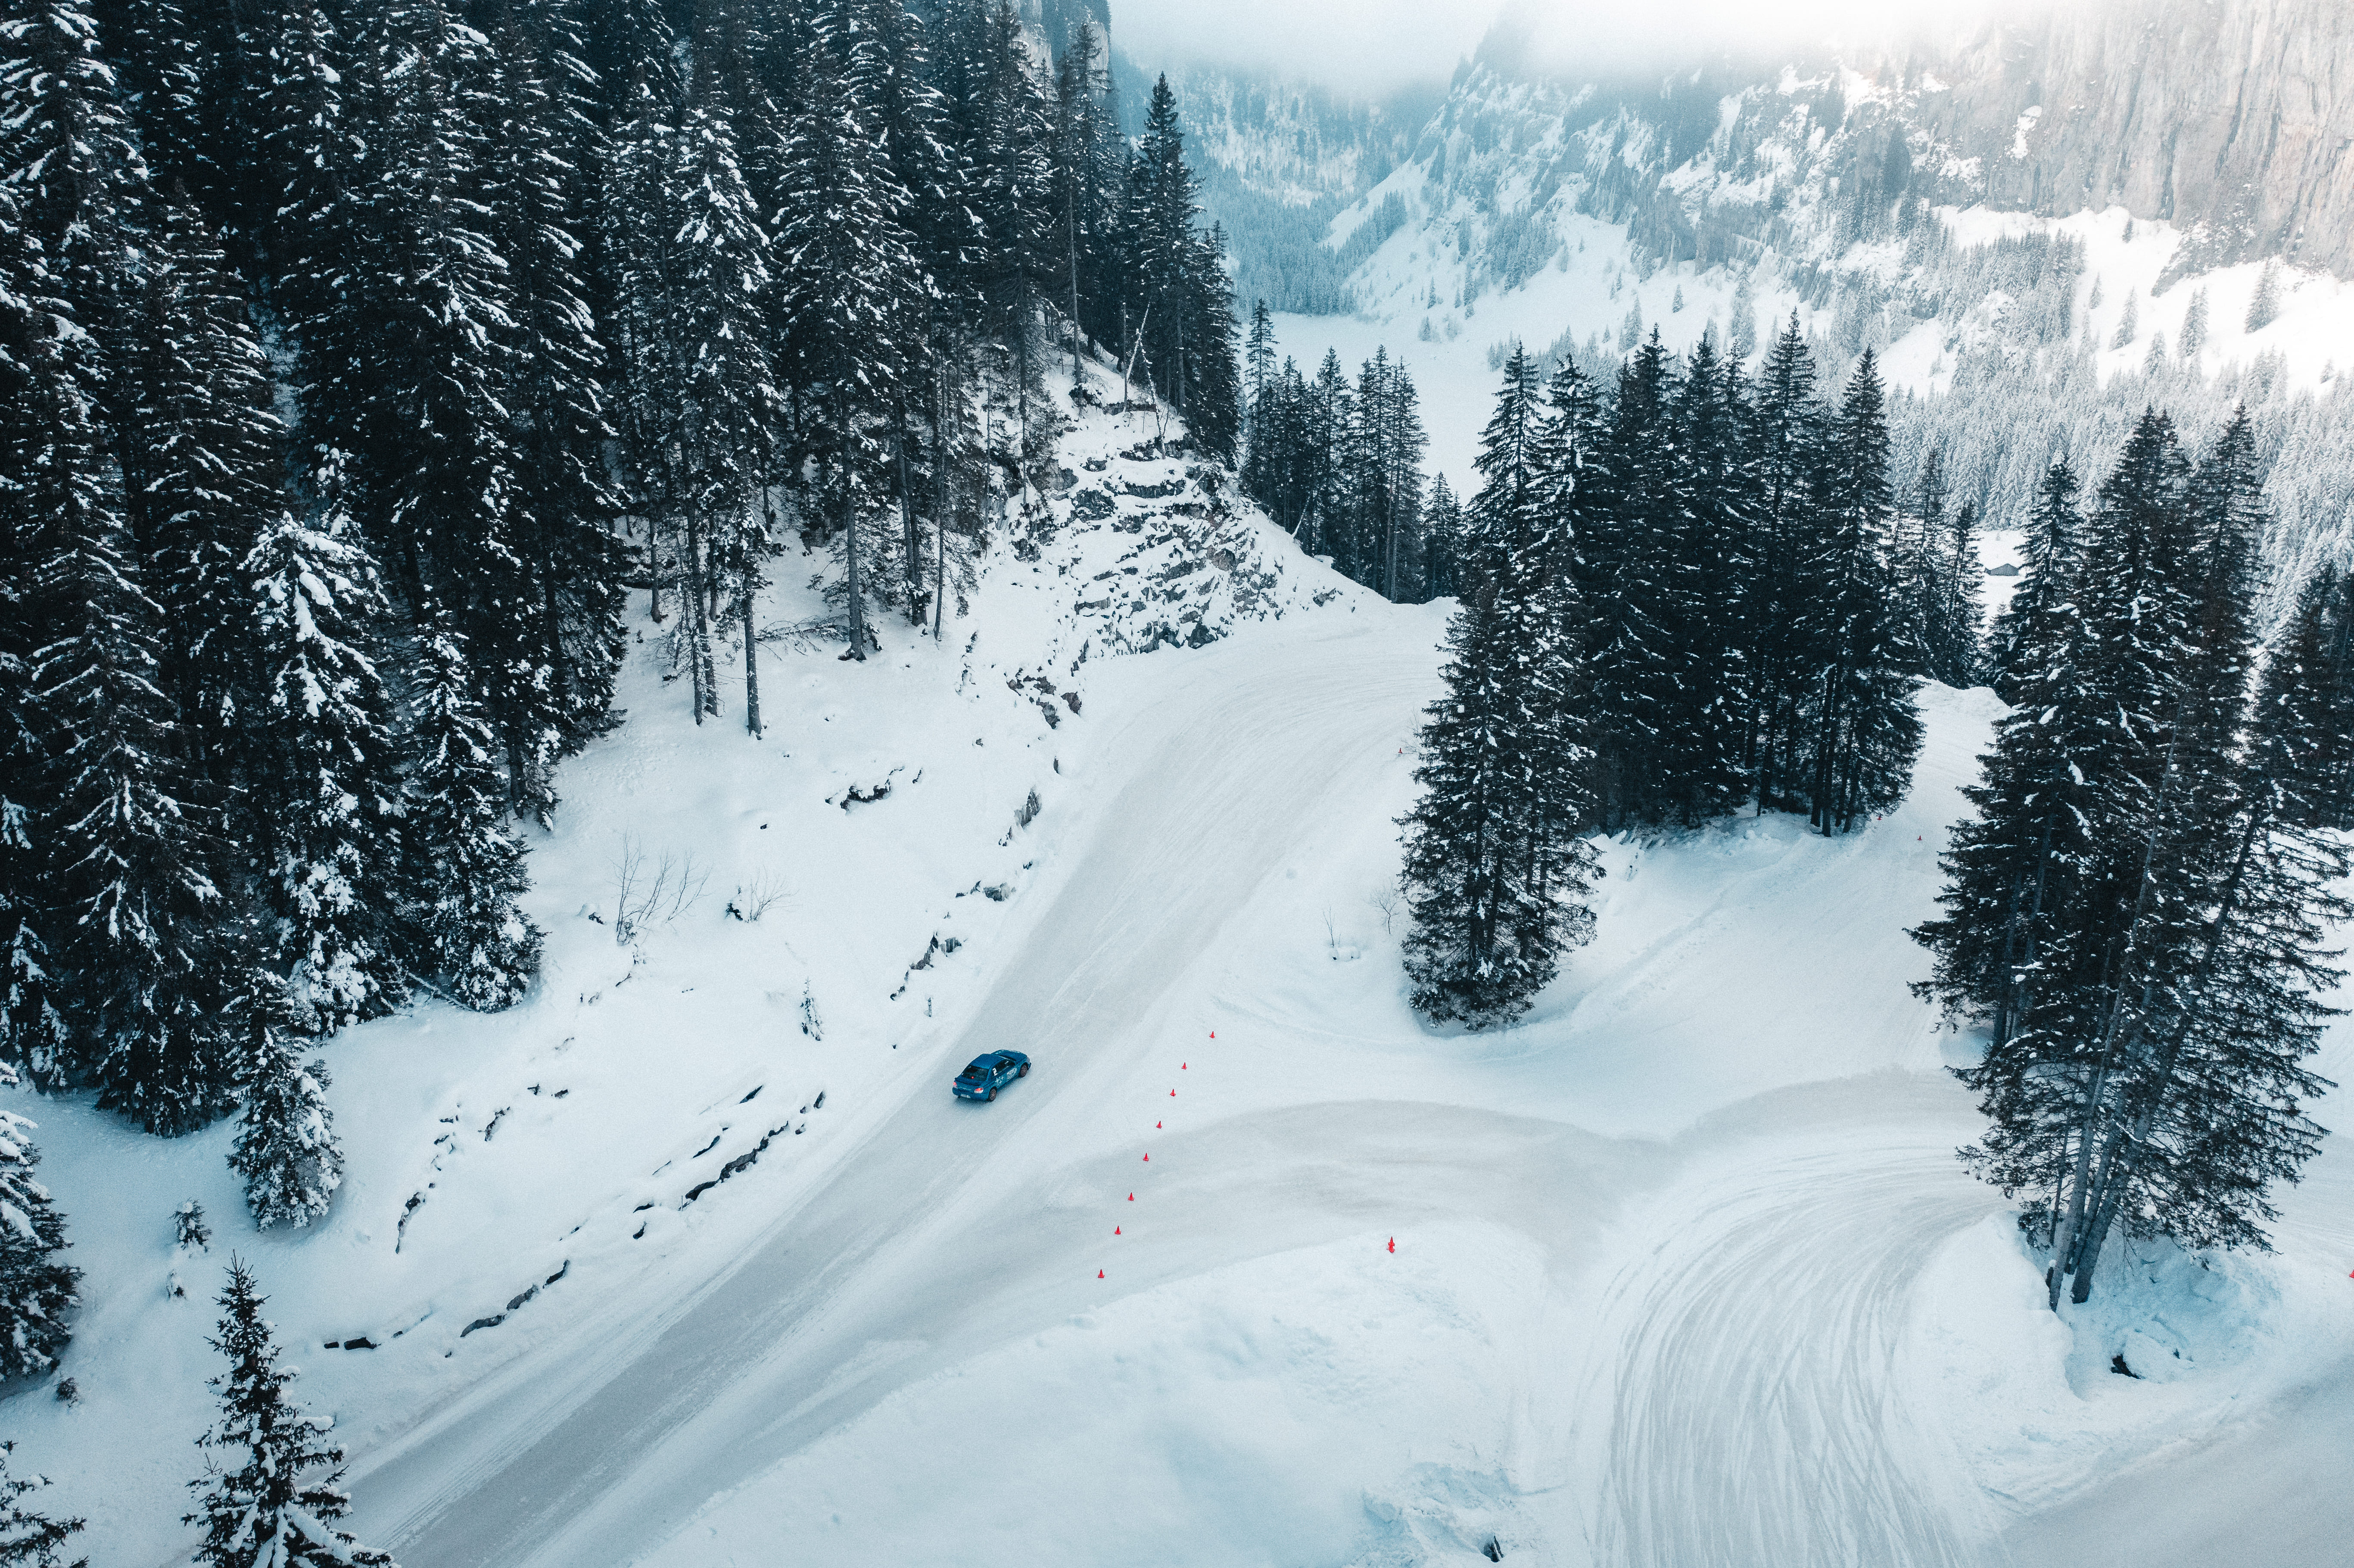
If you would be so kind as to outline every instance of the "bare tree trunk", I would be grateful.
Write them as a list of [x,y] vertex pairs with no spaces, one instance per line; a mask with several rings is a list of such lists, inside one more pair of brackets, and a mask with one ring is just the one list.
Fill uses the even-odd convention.
[[842,485],[845,536],[849,657],[863,662],[866,657],[864,610],[859,567],[859,545],[854,490],[851,481],[848,462],[850,437],[846,399],[839,390],[835,394],[838,438],[838,480]]
[[920,629],[924,619],[920,597],[921,566],[920,537],[912,509],[912,498],[907,454],[907,429],[904,397],[895,406],[896,453],[909,610],[913,623]]
[[757,646],[758,639],[755,612],[758,573],[755,552],[746,549],[742,562],[740,614],[742,621],[746,693],[746,717],[748,732],[756,739],[763,736],[757,668]]

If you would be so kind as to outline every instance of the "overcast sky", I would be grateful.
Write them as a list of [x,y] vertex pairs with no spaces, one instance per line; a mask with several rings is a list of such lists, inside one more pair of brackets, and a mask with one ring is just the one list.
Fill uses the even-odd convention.
[[[1411,81],[1444,80],[1475,47],[1503,7],[1504,0],[1110,0],[1113,34],[1122,50],[1145,69],[1193,61],[1307,75],[1339,88],[1370,93]],[[1857,40],[1924,21],[1941,27],[1966,25],[1994,0],[1517,0],[1550,51],[1575,62],[1618,65],[1660,57],[1690,58],[1696,45],[1714,49],[1797,45],[1836,38]]]

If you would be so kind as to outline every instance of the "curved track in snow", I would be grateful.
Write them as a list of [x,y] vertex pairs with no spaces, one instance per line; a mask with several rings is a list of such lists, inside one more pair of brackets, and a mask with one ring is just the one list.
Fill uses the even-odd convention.
[[1896,1361],[1919,1275],[1940,1245],[1999,1204],[1995,1195],[1956,1180],[1949,1140],[1865,1125],[1841,1151],[1775,1157],[1768,1149],[1745,1169],[1717,1163],[1669,1191],[1644,1224],[1665,1238],[1609,1281],[1596,1340],[1606,1356],[1609,1436],[1595,1542],[1598,1561],[1628,1568],[1810,1568],[1872,1563],[1876,1568],[1959,1568],[1980,1555],[1959,1496],[1941,1486],[1936,1430],[1907,1407]]

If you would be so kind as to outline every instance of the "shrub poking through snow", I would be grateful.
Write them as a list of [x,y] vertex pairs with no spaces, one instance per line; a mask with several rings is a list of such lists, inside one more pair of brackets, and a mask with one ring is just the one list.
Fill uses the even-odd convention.
[[[39,1156],[27,1135],[36,1124],[12,1113],[0,1110],[0,1380],[48,1372],[71,1336],[63,1317],[75,1303],[79,1271],[63,1263],[58,1255],[66,1246],[61,1220],[46,1190],[30,1173]],[[13,1083],[16,1075],[0,1065],[0,1081]]]
[[230,1371],[209,1381],[220,1397],[220,1420],[198,1440],[200,1446],[220,1453],[222,1463],[207,1458],[207,1474],[188,1483],[200,1493],[197,1509],[183,1519],[206,1531],[194,1560],[208,1568],[317,1568],[362,1564],[390,1568],[389,1555],[360,1547],[352,1535],[334,1527],[349,1509],[349,1496],[339,1489],[344,1452],[323,1440],[328,1423],[306,1415],[288,1393],[297,1370],[282,1365],[249,1268],[233,1257],[227,1285],[218,1301],[224,1311],[212,1344],[230,1361]]
[[[63,1568],[62,1550],[69,1538],[83,1530],[85,1521],[80,1518],[52,1519],[26,1504],[25,1497],[51,1484],[45,1476],[20,1478],[7,1474],[7,1462],[15,1448],[14,1442],[0,1442],[0,1564],[22,1565],[26,1568]],[[88,1559],[75,1559],[69,1568],[86,1568]]]
[[252,970],[241,1003],[247,1051],[247,1104],[229,1164],[245,1181],[248,1203],[260,1227],[282,1222],[300,1228],[325,1212],[342,1178],[343,1160],[324,1093],[329,1081],[323,1062],[303,1066],[288,1041],[297,1012],[285,983],[269,970]]

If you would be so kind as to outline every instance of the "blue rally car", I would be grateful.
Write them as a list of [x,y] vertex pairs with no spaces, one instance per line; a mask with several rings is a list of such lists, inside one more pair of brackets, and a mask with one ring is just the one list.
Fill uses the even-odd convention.
[[1013,1051],[997,1051],[981,1055],[970,1064],[954,1081],[953,1089],[957,1097],[993,1102],[1000,1088],[1029,1074],[1031,1063],[1026,1054]]

